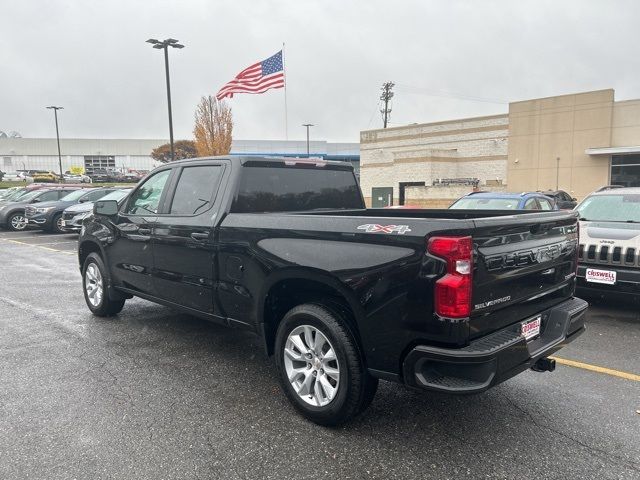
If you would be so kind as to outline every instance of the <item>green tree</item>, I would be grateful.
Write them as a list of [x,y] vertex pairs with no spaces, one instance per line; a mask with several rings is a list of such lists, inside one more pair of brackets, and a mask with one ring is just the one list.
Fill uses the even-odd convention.
[[[174,146],[175,160],[178,160],[190,158],[195,158],[198,156],[196,150],[195,142],[191,140],[179,140],[174,142]],[[166,143],[155,148],[151,153],[151,157],[160,162],[166,163],[171,161],[171,153],[170,144]]]

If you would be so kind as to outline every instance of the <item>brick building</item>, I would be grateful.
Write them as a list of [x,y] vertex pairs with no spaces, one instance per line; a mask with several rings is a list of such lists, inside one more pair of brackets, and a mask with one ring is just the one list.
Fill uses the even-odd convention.
[[365,131],[361,132],[360,145],[361,186],[368,205],[377,206],[408,204],[439,208],[446,207],[455,199],[477,187],[484,189],[517,191],[563,189],[580,198],[602,185],[613,183],[640,187],[640,100],[614,101],[614,91],[610,89],[510,103],[507,114]]

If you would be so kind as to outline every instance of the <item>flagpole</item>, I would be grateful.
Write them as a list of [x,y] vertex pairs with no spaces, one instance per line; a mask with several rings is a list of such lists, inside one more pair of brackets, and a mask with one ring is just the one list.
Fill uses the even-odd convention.
[[288,141],[288,119],[287,96],[287,79],[285,61],[285,44],[283,41],[282,46],[282,60],[283,64],[284,82],[284,95],[285,117],[285,137]]

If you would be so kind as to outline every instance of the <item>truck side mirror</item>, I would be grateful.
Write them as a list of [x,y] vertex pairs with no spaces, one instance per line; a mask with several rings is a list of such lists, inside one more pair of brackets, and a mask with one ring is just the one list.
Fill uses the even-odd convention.
[[118,214],[118,202],[115,200],[99,200],[94,203],[93,208],[94,214],[106,216],[112,216]]

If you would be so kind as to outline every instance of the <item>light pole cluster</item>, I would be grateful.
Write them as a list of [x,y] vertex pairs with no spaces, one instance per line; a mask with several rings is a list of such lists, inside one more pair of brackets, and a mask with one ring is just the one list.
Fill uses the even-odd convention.
[[180,44],[176,39],[169,38],[162,41],[155,39],[148,39],[146,42],[153,45],[153,48],[158,49],[163,49],[164,51],[165,67],[166,81],[168,108],[170,139],[171,161],[175,160],[173,134],[172,115],[169,72],[168,57],[168,47],[180,49],[184,48],[184,45]]

